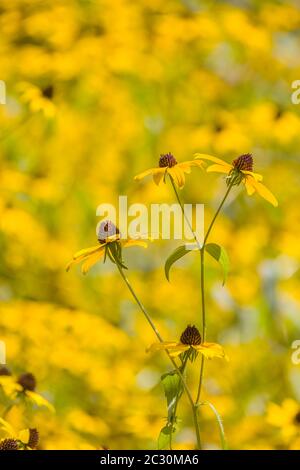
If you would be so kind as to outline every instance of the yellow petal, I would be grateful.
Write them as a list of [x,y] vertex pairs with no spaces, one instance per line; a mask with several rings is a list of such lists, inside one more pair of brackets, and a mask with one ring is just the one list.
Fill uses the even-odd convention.
[[198,351],[202,354],[207,358],[210,359],[215,357],[220,358],[228,359],[222,346],[216,343],[202,343],[202,344],[194,346],[193,347],[194,349]]
[[18,439],[24,444],[28,444],[30,436],[30,432],[29,429],[24,429],[20,431],[18,435]]
[[185,345],[180,343],[181,344],[178,344],[176,348],[173,348],[173,349],[169,351],[170,356],[172,357],[176,357],[186,351],[190,349],[190,347],[189,345]]
[[[72,266],[80,263],[85,259],[97,252],[102,250],[105,245],[106,244],[101,244],[103,245],[97,246],[97,249],[93,250],[90,248],[91,249],[82,250],[83,253],[83,251],[87,251],[86,253],[82,254],[69,262],[66,267],[66,271],[68,272]],[[78,255],[79,251],[76,255]]]
[[139,174],[134,177],[134,180],[138,181],[149,175],[154,173],[157,168],[152,168],[150,169],[149,169]]
[[173,167],[168,169],[168,172],[172,178],[174,182],[180,189],[183,188],[183,187],[185,183],[185,178],[184,171],[177,165],[176,165]]
[[240,171],[246,175],[249,175],[253,177],[256,181],[261,181],[263,180],[263,176],[257,173],[252,172],[250,171],[242,170]]
[[275,207],[279,206],[278,205],[278,202],[274,195],[261,183],[252,178],[251,184],[255,189],[259,195],[269,202]]
[[78,258],[91,254],[96,251],[102,248],[98,245],[96,246],[95,246],[84,249],[81,250],[74,254],[73,258],[75,260]]
[[177,164],[177,167],[181,169],[184,173],[189,174],[191,173],[191,167],[190,162],[185,162]]
[[183,343],[173,342],[158,342],[160,343],[155,343],[151,345],[149,349],[146,351],[153,352],[154,352],[162,350],[167,350],[169,353],[171,357],[176,357],[190,348],[190,346],[182,344]]
[[255,189],[251,182],[252,180],[253,182],[253,178],[246,178],[244,181],[244,182],[246,189],[248,195],[250,196],[254,194],[255,193]]
[[228,166],[223,165],[219,164],[213,164],[208,167],[206,171],[209,172],[215,172],[228,174],[231,169],[228,172]]
[[84,258],[84,257],[80,258],[79,258],[75,260],[70,261],[67,265],[66,267],[66,271],[68,272],[72,266],[77,264],[81,263]]
[[15,432],[12,426],[6,421],[2,418],[0,416],[0,429],[1,429],[9,435],[9,436],[14,437],[15,433]]
[[228,167],[228,171],[230,171],[231,168],[232,170],[232,165],[221,159],[207,154],[201,154],[197,153],[196,155],[195,153],[195,159],[199,159],[208,160],[218,164],[224,166]]
[[132,239],[130,240],[126,240],[122,241],[122,245],[125,249],[126,248],[133,246],[141,246],[139,247],[147,248],[147,242],[142,240],[136,240]]
[[83,264],[81,270],[83,274],[86,274],[91,268],[93,266],[103,257],[104,253],[104,247],[102,247],[102,250],[90,255],[87,259]]
[[157,171],[153,172],[153,179],[156,185],[159,185],[162,180],[164,177],[166,172],[166,168],[161,168],[163,169],[157,169]]
[[183,163],[187,164],[192,167],[197,167],[204,168],[205,165],[203,161],[199,159],[196,159],[192,161],[185,162]]
[[50,411],[55,412],[55,410],[52,404],[42,396],[35,392],[31,391],[26,391],[26,396],[32,400],[37,406],[43,406],[49,409]]

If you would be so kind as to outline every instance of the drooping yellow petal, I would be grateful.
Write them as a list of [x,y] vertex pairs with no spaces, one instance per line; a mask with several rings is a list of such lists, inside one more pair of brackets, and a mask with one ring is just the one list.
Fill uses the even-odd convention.
[[96,253],[90,255],[87,259],[83,264],[81,270],[83,274],[86,274],[91,268],[93,266],[103,257],[104,253],[104,246],[103,246],[101,251],[97,251]]
[[[269,202],[275,207],[279,206],[278,205],[278,202],[274,195],[272,194],[270,190],[266,188],[263,184],[257,181],[253,178],[252,178],[250,183],[255,189],[259,195]],[[247,179],[249,180],[251,177]]]
[[86,256],[95,252],[100,249],[101,249],[101,245],[100,247],[99,244],[96,246],[91,247],[84,249],[83,249],[79,251],[74,254],[73,259],[75,260],[82,257]]
[[166,173],[167,169],[165,168],[160,168],[153,172],[153,179],[156,185],[159,185],[162,180],[164,177]]
[[261,181],[263,180],[263,176],[257,173],[252,172],[250,171],[242,170],[240,171],[246,175],[249,175],[253,177],[256,181]]
[[133,246],[139,246],[145,248],[147,248],[147,242],[139,239],[136,240],[132,239],[130,240],[125,240],[121,241],[122,246],[125,248],[127,248]]
[[233,166],[225,161],[219,158],[206,154],[201,154],[197,153],[196,155],[195,153],[195,159],[199,159],[208,160],[218,164],[224,166],[228,168],[228,173],[232,168]]
[[18,439],[24,444],[28,444],[30,437],[30,430],[28,429],[22,429],[18,434]]
[[176,342],[156,342],[158,343],[153,343],[147,350],[147,352],[154,352],[164,350],[168,350],[171,356],[176,356],[189,349],[189,346]]
[[26,395],[32,402],[38,406],[43,406],[47,408],[52,412],[55,412],[55,410],[52,404],[42,396],[39,394],[35,392],[31,391],[26,391]]
[[176,165],[177,167],[181,169],[184,173],[189,174],[191,173],[191,164],[190,166],[189,162],[182,162],[184,163],[180,163]]
[[0,376],[0,386],[2,389],[5,395],[6,395],[12,399],[14,399],[17,393],[21,391],[22,390],[22,386],[15,381],[15,379],[11,376]]
[[206,171],[209,172],[215,172],[228,174],[231,169],[231,167],[228,172],[228,166],[223,165],[219,164],[213,164],[208,167]]
[[176,357],[183,353],[184,352],[190,349],[190,347],[189,345],[185,345],[180,343],[174,348],[168,351],[171,357]]
[[252,182],[253,178],[246,178],[244,181],[244,182],[246,189],[248,195],[250,196],[254,194],[255,192],[255,190],[254,185],[253,187],[251,180]]
[[149,175],[153,174],[157,168],[151,168],[139,174],[134,177],[134,180],[138,181]]
[[196,160],[189,161],[184,163],[189,164],[189,166],[194,167],[204,168],[205,164],[202,160],[198,159],[194,159]]
[[217,358],[223,358],[227,360],[229,360],[228,359],[222,346],[216,343],[201,343],[203,344],[193,346],[194,349],[198,351],[206,357],[206,358],[211,359],[216,357]]
[[168,172],[172,178],[174,182],[180,189],[184,187],[185,182],[185,178],[184,171],[177,165],[173,166],[175,167],[168,168]]
[[0,429],[4,431],[6,433],[11,437],[14,437],[15,435],[15,431],[11,425],[6,421],[2,418],[0,416]]

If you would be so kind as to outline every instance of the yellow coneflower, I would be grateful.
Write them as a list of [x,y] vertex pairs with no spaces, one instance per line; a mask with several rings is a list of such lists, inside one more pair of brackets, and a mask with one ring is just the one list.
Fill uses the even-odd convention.
[[286,398],[280,405],[273,403],[268,404],[267,417],[267,422],[275,427],[279,428],[282,435],[285,439],[289,440],[293,437],[300,435],[300,403],[295,400],[291,398]]
[[66,269],[68,272],[72,265],[83,262],[81,270],[84,275],[99,261],[103,258],[105,260],[107,255],[113,263],[118,263],[121,267],[126,268],[123,263],[122,258],[122,248],[125,248],[133,246],[140,246],[146,248],[147,244],[144,240],[122,239],[119,230],[111,221],[108,220],[101,223],[98,232],[98,239],[99,245],[81,250],[73,255],[73,260],[68,263]]
[[31,450],[36,449],[39,441],[39,431],[35,428],[29,428],[18,431],[4,419],[0,417],[0,429],[10,437],[4,438],[0,441],[0,450]]
[[207,172],[215,172],[227,174],[227,185],[239,185],[242,181],[245,185],[248,195],[252,195],[256,192],[262,197],[276,207],[278,206],[278,202],[274,195],[260,182],[263,180],[263,176],[253,172],[253,158],[251,154],[243,154],[237,158],[230,164],[216,157],[204,154],[196,154],[195,159],[208,160],[214,163],[207,168]]
[[171,357],[175,357],[179,355],[188,351],[192,353],[199,353],[203,354],[206,358],[211,359],[216,357],[221,358],[228,359],[222,346],[216,343],[202,343],[202,339],[199,330],[194,326],[188,325],[181,335],[179,342],[158,342],[151,345],[148,350],[149,352],[153,352],[161,350],[167,350]]
[[32,373],[26,372],[22,374],[16,379],[12,375],[7,372],[0,374],[0,388],[3,390],[4,394],[12,400],[23,399],[27,399],[34,404],[41,407],[45,407],[54,413],[54,408],[52,404],[41,395],[35,391],[36,387],[36,379]]
[[166,177],[168,174],[179,188],[183,188],[185,181],[185,174],[189,174],[191,171],[191,167],[203,167],[203,162],[199,160],[196,160],[179,163],[171,153],[169,153],[160,155],[159,163],[158,167],[149,169],[137,175],[133,178],[138,181],[149,175],[152,175],[155,182],[158,186],[163,179],[164,183],[166,181]]
[[53,88],[51,85],[43,89],[40,88],[30,83],[26,82],[22,82],[18,84],[18,89],[21,94],[21,100],[28,105],[30,111],[35,112],[42,112],[46,118],[53,118],[56,113],[56,105],[52,102],[53,92]]

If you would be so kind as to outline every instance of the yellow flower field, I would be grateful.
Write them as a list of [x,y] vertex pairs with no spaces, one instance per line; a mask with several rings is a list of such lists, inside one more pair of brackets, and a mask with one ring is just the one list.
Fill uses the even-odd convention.
[[[5,85],[6,103],[0,105],[0,340],[6,345],[6,364],[0,365],[0,446],[6,440],[18,441],[21,448],[56,449],[156,449],[158,437],[168,418],[161,376],[171,370],[176,355],[194,353],[195,357],[184,357],[182,373],[189,358],[187,385],[196,396],[201,358],[206,358],[200,399],[212,404],[221,416],[229,449],[300,449],[300,330],[300,291],[299,286],[300,240],[300,105],[292,103],[293,81],[300,79],[300,6],[291,0],[242,2],[198,0],[44,0],[2,0],[0,7],[0,79]],[[225,285],[219,265],[210,257],[205,255],[206,338],[201,329],[199,275],[199,256],[194,252],[173,265],[169,283],[164,272],[165,261],[180,243],[176,240],[147,240],[126,240],[118,245],[118,237],[97,242],[95,231],[99,218],[95,212],[100,203],[118,204],[119,195],[128,195],[128,203],[159,204],[176,202],[175,193],[186,203],[204,203],[206,228],[216,212],[232,176],[237,177],[210,234],[210,241],[224,246],[231,262]],[[194,449],[197,445],[189,399],[184,389],[177,408],[178,418],[172,449]],[[201,406],[199,423],[203,449],[222,448],[216,417],[211,406]],[[172,342],[173,353],[158,341],[121,275],[124,271],[164,340]],[[254,166],[239,168],[236,159],[252,154]],[[39,440],[36,444],[34,429],[38,430]]]

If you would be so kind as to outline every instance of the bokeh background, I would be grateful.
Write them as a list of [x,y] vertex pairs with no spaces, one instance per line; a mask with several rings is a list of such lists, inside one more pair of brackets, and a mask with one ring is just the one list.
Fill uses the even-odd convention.
[[[115,0],[0,0],[0,77],[7,85],[7,104],[0,106],[0,338],[7,344],[7,364],[13,374],[31,371],[38,381],[37,390],[55,406],[55,414],[43,408],[13,407],[5,418],[18,429],[37,426],[41,436],[40,449],[154,449],[167,413],[159,376],[170,368],[164,355],[146,355],[145,348],[155,339],[113,266],[98,264],[84,277],[77,268],[66,274],[64,267],[76,250],[95,244],[96,207],[103,202],[116,203],[119,194],[127,194],[130,202],[173,202],[170,186],[155,187],[151,179],[136,184],[133,175],[156,165],[160,153],[171,151],[179,161],[190,160],[195,152],[210,153],[230,161],[246,151],[254,154],[256,172],[262,173],[266,184],[280,200],[277,210],[257,196],[248,197],[242,187],[233,191],[210,239],[225,246],[231,259],[231,273],[223,288],[220,270],[213,260],[207,260],[208,339],[224,345],[231,361],[225,365],[218,360],[207,363],[203,398],[211,400],[222,415],[230,449],[300,449],[300,365],[292,364],[292,342],[300,338],[299,293],[300,228],[299,207],[299,182],[300,106],[291,104],[292,82],[300,78],[300,7],[297,1],[285,1]],[[147,250],[136,248],[124,252],[131,281],[167,340],[177,339],[187,323],[199,323],[199,257],[190,255],[173,268],[171,284],[164,278],[163,263],[177,243],[163,241],[151,243]],[[205,203],[205,217],[208,222],[225,190],[223,177],[194,169],[181,195],[185,201]],[[174,446],[183,449],[195,446],[190,410],[183,398],[179,410],[181,419]],[[218,430],[212,413],[202,409],[202,437],[206,448],[220,449]],[[195,388],[199,363],[190,371],[189,384]]]

